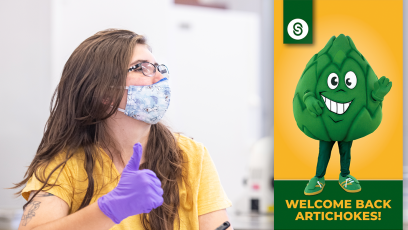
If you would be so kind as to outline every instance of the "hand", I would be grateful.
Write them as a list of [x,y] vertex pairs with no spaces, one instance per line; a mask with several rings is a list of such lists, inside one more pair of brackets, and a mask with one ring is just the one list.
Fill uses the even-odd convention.
[[316,117],[322,114],[323,110],[322,109],[324,106],[324,104],[313,96],[308,96],[305,101],[305,104],[309,112],[315,117]]
[[161,183],[154,172],[148,169],[139,170],[139,166],[142,153],[142,147],[139,142],[132,147],[134,151],[132,156],[122,173],[119,183],[112,191],[98,199],[98,205],[101,211],[113,221],[118,224],[124,219],[131,216],[143,213],[148,213],[153,209],[162,205],[163,201],[162,194],[163,196],[163,191],[161,187]]
[[383,101],[384,97],[390,90],[392,86],[392,82],[388,81],[390,80],[384,76],[374,83],[374,89],[372,93],[373,100],[374,99],[378,101]]

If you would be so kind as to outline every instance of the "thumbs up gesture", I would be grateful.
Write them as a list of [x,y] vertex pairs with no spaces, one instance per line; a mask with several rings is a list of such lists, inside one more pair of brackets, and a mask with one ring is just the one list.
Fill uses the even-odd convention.
[[163,191],[161,187],[161,183],[154,172],[148,169],[139,170],[139,166],[142,155],[142,147],[139,142],[133,146],[133,154],[131,158],[123,171],[117,187],[107,194],[98,199],[98,205],[101,211],[113,221],[118,224],[124,219],[131,216],[143,213],[148,213],[153,209],[162,205],[163,201]]

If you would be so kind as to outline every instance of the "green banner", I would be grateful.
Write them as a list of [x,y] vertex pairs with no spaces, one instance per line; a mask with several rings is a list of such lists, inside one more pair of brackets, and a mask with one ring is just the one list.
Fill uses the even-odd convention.
[[340,186],[337,181],[327,181],[323,192],[314,196],[307,196],[302,193],[308,181],[297,181],[275,180],[275,230],[292,229],[290,230],[301,229],[384,229],[392,230],[397,229],[401,230],[403,221],[402,211],[403,209],[403,184],[401,180],[381,180],[377,181],[371,180],[368,181],[360,180],[362,187],[361,192],[355,193],[349,193],[344,191]]
[[283,11],[284,9],[283,18],[284,18],[283,23],[284,44],[313,44],[313,5],[312,0],[284,0],[284,4]]

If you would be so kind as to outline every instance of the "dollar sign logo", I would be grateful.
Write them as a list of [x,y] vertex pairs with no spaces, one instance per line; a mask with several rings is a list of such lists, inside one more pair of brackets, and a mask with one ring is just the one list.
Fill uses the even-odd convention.
[[287,31],[290,37],[296,40],[300,40],[304,38],[308,33],[308,26],[306,22],[304,20],[300,19],[294,19],[288,24]]
[[301,35],[303,31],[302,28],[302,24],[298,22],[296,23],[295,23],[293,27],[294,33],[294,34],[299,36],[300,35]]

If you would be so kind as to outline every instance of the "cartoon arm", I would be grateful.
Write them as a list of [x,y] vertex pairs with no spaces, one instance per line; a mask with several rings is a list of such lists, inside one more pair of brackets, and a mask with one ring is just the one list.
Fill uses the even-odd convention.
[[376,101],[380,101],[380,102],[384,100],[384,96],[389,92],[392,86],[392,82],[388,81],[390,80],[384,76],[374,83],[374,90],[373,90],[371,95],[374,100]]
[[321,115],[323,111],[322,109],[324,106],[324,104],[315,97],[315,94],[307,90],[303,97],[303,101],[305,104],[308,111],[315,117]]

